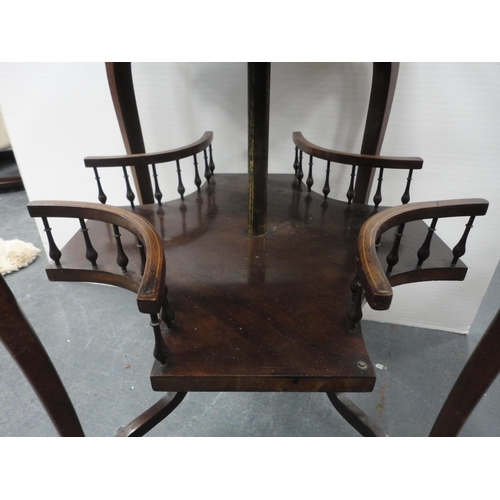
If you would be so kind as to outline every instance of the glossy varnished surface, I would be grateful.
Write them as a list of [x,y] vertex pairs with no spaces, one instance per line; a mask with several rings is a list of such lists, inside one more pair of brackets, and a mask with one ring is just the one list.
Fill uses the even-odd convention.
[[[164,366],[156,362],[152,371],[152,388],[161,391],[371,391],[375,377],[359,328],[350,333],[347,312],[351,299],[350,284],[356,272],[357,235],[363,222],[373,214],[373,206],[351,205],[292,187],[293,175],[269,175],[268,230],[264,238],[251,238],[247,232],[247,175],[226,174],[216,176],[197,193],[161,205],[137,206],[134,211],[149,220],[159,232],[165,244],[166,276],[170,302],[176,313],[175,328],[163,331],[172,355]],[[101,269],[115,269],[112,232],[106,227],[99,228],[89,222],[89,233],[97,249],[104,243],[107,249],[97,258]],[[414,266],[402,251],[401,269],[396,269],[390,281],[393,285],[418,280]],[[426,234],[427,226],[420,220],[405,233],[407,251],[415,253]],[[428,266],[440,265],[448,259],[450,250],[436,237]],[[77,234],[63,251],[62,266],[73,266],[64,256],[71,258],[82,251],[82,236]],[[135,269],[138,254],[134,237],[125,233],[122,238],[126,252],[131,260],[130,269]],[[381,258],[391,242],[382,240]]]
[[[293,176],[270,176],[268,191],[268,233],[261,239],[247,236],[246,175],[218,175],[211,186],[204,186],[204,202],[207,191],[214,190],[212,204],[202,208],[202,222],[198,236],[184,244],[181,238],[166,243],[167,279],[170,301],[176,312],[176,327],[168,333],[167,341],[173,353],[166,366],[155,365],[152,375],[153,388],[160,390],[296,390],[312,391],[340,389],[360,391],[371,390],[374,382],[373,372],[359,331],[349,333],[346,311],[350,300],[350,282],[355,271],[354,254],[359,217],[333,208],[338,204],[329,201],[326,209],[321,208],[322,198],[291,189]],[[187,212],[197,210],[196,194],[186,200]],[[172,202],[164,209],[175,208],[180,202]],[[358,367],[359,361],[366,363],[365,370]]]

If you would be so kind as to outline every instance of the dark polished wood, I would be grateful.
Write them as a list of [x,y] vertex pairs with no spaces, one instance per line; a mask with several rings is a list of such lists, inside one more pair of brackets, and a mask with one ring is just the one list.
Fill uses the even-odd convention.
[[[370,101],[362,149],[359,155],[328,150],[309,142],[298,132],[293,135],[296,150],[293,175],[271,175],[267,173],[270,63],[250,63],[248,67],[249,99],[249,175],[219,174],[212,179],[205,146],[205,185],[197,181],[198,191],[185,197],[181,180],[178,189],[182,199],[161,203],[161,193],[157,193],[158,204],[143,202],[122,210],[151,223],[164,247],[169,301],[163,293],[163,325],[158,318],[158,301],[151,312],[151,325],[164,351],[156,353],[150,380],[155,391],[178,391],[179,397],[162,401],[155,407],[159,415],[167,414],[186,391],[289,391],[326,392],[333,404],[353,426],[365,435],[382,435],[343,393],[372,391],[376,375],[364,343],[359,323],[363,298],[375,309],[386,309],[390,304],[393,286],[417,281],[464,279],[467,268],[458,258],[462,255],[471,222],[454,254],[432,230],[432,245],[427,224],[421,219],[465,215],[484,215],[488,206],[484,199],[408,205],[412,170],[422,168],[422,159],[380,157],[380,153],[397,80],[398,63],[375,63]],[[122,232],[118,252],[127,255],[127,273],[116,274],[117,244],[113,227],[91,220],[86,225],[96,246],[104,247],[95,269],[85,259],[81,235],[77,235],[64,247],[60,261],[47,271],[52,280],[70,280],[90,277],[127,288],[129,269],[139,269],[144,260],[136,251],[138,232]],[[332,162],[356,165],[358,174],[347,190],[347,201],[328,200],[329,178],[323,188],[325,197],[312,192],[314,156]],[[381,206],[384,168],[406,168],[410,172],[402,198],[404,206],[389,210]],[[137,155],[85,160],[88,167],[127,165],[132,163],[144,171],[153,157],[141,151]],[[116,109],[124,106],[117,96],[134,95],[131,76],[126,66],[120,82],[116,82],[118,66],[109,66],[110,84]],[[124,136],[140,128],[134,97],[133,105],[118,118],[133,125]],[[373,206],[367,205],[375,168],[379,168],[379,180]],[[133,423],[126,432],[147,428]],[[381,262],[389,264],[384,272]],[[304,185],[304,167],[308,170]],[[137,293],[137,286],[128,288]]]
[[269,128],[270,84],[271,63],[248,63],[248,179],[249,183],[248,204],[248,230],[250,235],[259,237],[265,235],[267,228],[267,204]]
[[207,131],[200,139],[189,145],[169,150],[152,153],[129,154],[125,155],[109,156],[89,156],[84,159],[85,166],[89,168],[100,167],[113,167],[137,165],[143,167],[153,164],[157,164],[171,162],[192,156],[207,149],[213,140],[213,132]]
[[452,388],[436,420],[430,434],[431,437],[446,437],[457,436],[465,423],[500,372],[500,309],[483,335]]
[[[385,135],[394,97],[399,70],[399,62],[375,62],[373,65],[373,73],[371,91],[363,139],[360,153],[370,155],[379,155]],[[362,170],[356,181],[354,203],[368,203],[375,170]]]
[[0,273],[0,337],[2,342],[22,371],[33,388],[60,436],[68,437],[77,437],[85,435],[73,405],[61,380],[50,358],[36,333],[21,309],[5,280]]
[[[383,211],[370,218],[362,227],[359,234],[359,243],[358,247],[360,272],[359,277],[365,293],[366,300],[373,309],[382,310],[389,308],[392,298],[392,289],[390,283],[397,284],[423,280],[453,280],[465,278],[465,265],[455,262],[451,250],[445,259],[449,262],[434,267],[431,260],[426,260],[425,267],[418,266],[419,260],[417,255],[419,246],[410,246],[415,249],[414,264],[410,268],[410,272],[387,277],[382,266],[380,255],[376,243],[381,235],[390,228],[406,223],[405,240],[408,240],[408,222],[424,219],[483,215],[487,212],[488,202],[483,199],[471,199],[469,200],[454,200],[414,203],[391,208]],[[419,241],[424,242],[427,236],[427,230]]]
[[[76,412],[62,381],[42,343],[21,309],[4,278],[0,274],[0,339],[14,359],[24,374],[36,393],[58,433],[62,437],[84,437],[84,432]],[[170,414],[178,406],[185,396],[185,393],[168,393],[157,402],[127,425],[118,431],[116,437],[132,437],[143,436]]]
[[[165,248],[166,272],[170,303],[177,316],[173,328],[161,327],[171,355],[165,364],[155,362],[151,375],[152,387],[159,391],[300,391],[355,392],[370,391],[376,379],[358,324],[351,332],[348,314],[351,301],[351,281],[357,270],[356,258],[359,229],[373,215],[373,207],[328,199],[304,188],[293,188],[294,175],[269,174],[268,230],[265,237],[255,239],[248,235],[246,194],[248,178],[244,174],[220,174],[198,192],[160,205],[142,205],[125,211],[144,217],[159,231]],[[392,285],[433,278],[440,265],[449,266],[451,250],[435,235],[428,269],[414,272],[418,245],[426,238],[427,226],[422,220],[406,224],[405,243],[400,250],[399,274],[391,277]],[[88,221],[88,227],[97,248],[107,241],[111,249],[99,256],[101,269],[116,267],[113,229]],[[82,254],[82,237],[77,234],[62,251],[61,266],[92,268]],[[136,266],[135,237],[122,231],[121,242],[132,268]],[[463,279],[465,266],[460,262],[453,276],[446,279]],[[388,253],[392,246],[390,238],[386,244],[383,239],[379,251]],[[58,279],[59,268],[53,266],[51,279]]]
[[301,132],[293,132],[292,139],[294,143],[301,151],[314,157],[330,161],[338,164],[355,165],[362,169],[382,168],[395,169],[422,169],[423,165],[423,160],[418,157],[389,157],[366,154],[356,154],[337,151],[325,148],[312,143],[305,138]]
[[[106,62],[106,70],[108,82],[115,111],[127,154],[139,154],[145,152],[145,148],[136,101],[130,62]],[[148,169],[143,166],[132,166],[132,171],[140,203],[154,203],[153,191]]]
[[[77,233],[79,251],[73,253],[63,249],[60,256],[60,264],[47,267],[47,275],[51,281],[82,281],[108,284],[124,288],[137,294],[137,303],[140,311],[149,314],[160,313],[165,293],[165,265],[162,242],[157,232],[147,221],[133,213],[120,208],[84,202],[44,201],[35,201],[28,204],[28,210],[31,216],[44,218],[57,217],[80,219],[90,219],[87,225],[96,246],[102,249],[98,267],[90,266],[86,256],[85,247],[82,247],[81,235]],[[137,270],[141,265],[135,266],[136,271],[122,272],[116,261],[117,246],[113,225],[126,229],[133,238],[135,249],[137,251],[137,239],[143,243],[147,258],[142,276]],[[105,228],[106,240],[100,238],[100,233],[92,230],[92,221]],[[68,260],[72,261],[72,265],[65,265]],[[109,255],[113,257],[110,262]]]

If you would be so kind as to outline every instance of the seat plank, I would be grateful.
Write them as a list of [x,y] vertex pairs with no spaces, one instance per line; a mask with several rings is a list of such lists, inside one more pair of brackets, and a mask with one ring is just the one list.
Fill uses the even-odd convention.
[[[265,237],[253,238],[247,234],[247,176],[239,174],[218,174],[197,193],[160,205],[141,205],[133,209],[152,223],[164,241],[166,261],[166,277],[170,302],[176,314],[175,327],[162,330],[171,354],[166,364],[154,363],[151,375],[152,389],[159,391],[308,391],[361,392],[373,390],[375,373],[363,340],[360,326],[350,333],[347,313],[352,295],[350,284],[356,272],[357,237],[362,223],[373,214],[373,207],[329,199],[293,187],[294,175],[273,174],[269,176],[268,229]],[[113,241],[112,231],[89,222],[88,227],[97,248],[102,240],[112,249]],[[76,235],[63,251],[62,266],[71,265],[63,256],[74,256],[81,245],[81,235]],[[122,242],[133,267],[136,242],[132,235],[122,234]],[[433,245],[434,265],[443,259],[439,255],[451,251],[436,237]],[[116,268],[111,250],[102,253],[101,269]],[[427,225],[419,220],[415,233],[417,239],[425,237]],[[402,282],[416,281],[415,273],[409,272],[393,279]],[[404,273],[406,258],[397,273]]]

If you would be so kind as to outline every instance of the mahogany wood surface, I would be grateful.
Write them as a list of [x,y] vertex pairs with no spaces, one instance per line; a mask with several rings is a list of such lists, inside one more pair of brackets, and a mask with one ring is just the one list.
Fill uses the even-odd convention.
[[189,145],[169,150],[159,152],[110,156],[99,156],[95,157],[91,156],[84,158],[85,167],[110,167],[138,165],[146,167],[152,164],[170,162],[192,156],[206,149],[213,139],[213,132],[207,131],[200,139]]
[[430,434],[431,437],[449,437],[458,435],[461,429],[474,409],[483,397],[488,389],[500,372],[500,310],[499,310],[471,355],[451,390],[435,422]]
[[[165,265],[162,242],[156,231],[146,220],[124,209],[94,203],[55,201],[36,201],[28,203],[28,211],[32,217],[50,217],[83,218],[95,219],[107,223],[106,228],[107,239],[104,243],[105,248],[104,257],[106,265],[100,265],[97,269],[93,269],[85,259],[84,264],[65,267],[62,259],[62,265],[55,265],[47,269],[48,278],[55,281],[84,281],[110,284],[124,288],[137,293],[137,300],[139,311],[146,313],[157,313],[161,309],[165,292]],[[116,241],[109,224],[115,224],[127,230],[135,236],[134,243],[136,247],[138,238],[145,246],[146,258],[143,275],[138,272],[140,265],[135,266],[136,271],[118,274],[119,270],[116,263]],[[79,250],[71,254],[77,258],[79,254],[85,257],[85,249],[82,245],[81,235],[77,234],[79,241]],[[109,258],[111,254],[114,258],[112,265]]]
[[[139,154],[145,152],[145,148],[136,101],[130,62],[106,62],[106,70],[108,83],[115,111],[127,154]],[[137,188],[137,192],[140,203],[154,203],[153,191],[149,171],[146,167],[140,167],[132,166],[133,177]]]
[[[366,206],[375,168],[422,168],[421,158],[388,158],[379,156],[393,100],[399,65],[395,63],[375,63],[370,100],[361,155],[351,155],[315,146],[296,133],[294,139],[306,153],[329,160],[362,166],[357,177],[353,204],[326,198],[308,191],[290,175],[267,175],[267,158],[269,83],[269,63],[250,63],[249,68],[249,178],[245,175],[219,174],[194,194],[158,206],[136,178],[141,205],[127,209],[150,221],[163,241],[166,259],[166,281],[170,290],[169,298],[176,315],[174,326],[168,329],[162,324],[162,333],[171,353],[165,361],[155,361],[151,374],[152,388],[161,391],[323,391],[358,422],[356,411],[337,393],[371,391],[375,382],[375,373],[364,344],[358,320],[350,322],[349,315],[354,291],[363,289],[371,306],[382,310],[390,305],[391,285],[434,279],[464,279],[467,267],[459,260],[450,267],[450,250],[435,234],[431,254],[422,266],[416,266],[416,252],[430,233],[422,218],[461,215],[483,215],[488,203],[480,199],[466,204],[458,201],[422,207],[406,205],[393,211]],[[107,62],[108,77],[115,107],[128,153],[138,153],[135,171],[146,172],[146,159],[129,66]],[[76,257],[82,248],[81,235],[76,235],[63,250],[61,265],[49,270],[53,279],[72,279],[62,268],[88,269],[89,263]],[[87,227],[94,241],[111,245],[92,273],[96,275],[113,265],[111,248],[112,234],[110,227],[90,221]],[[393,251],[395,231],[388,228],[400,224],[405,226],[397,263],[386,277],[380,262]],[[257,232],[249,227],[258,193],[266,193],[265,202],[257,204],[262,215],[266,203],[266,217],[260,217]],[[124,250],[134,264],[135,235],[124,234],[122,240]],[[252,93],[252,72],[261,68],[265,77],[259,84],[260,91]],[[251,167],[253,149],[259,152],[262,178]],[[121,165],[130,158],[109,158],[110,166]],[[252,121],[252,109],[258,109],[260,131]],[[138,139],[137,151],[129,151],[131,138]],[[377,237],[385,231],[384,236],[376,253]],[[357,275],[361,285],[352,280]]]
[[[261,196],[266,187],[265,180],[268,162],[269,100],[270,102],[271,68],[270,63],[248,63],[248,73],[249,157],[249,185],[250,189],[249,204],[249,225],[256,225],[251,234],[259,235],[265,233],[265,226],[262,215],[265,211],[265,197]],[[399,71],[399,62],[375,62],[373,66],[373,76],[361,151],[361,155],[379,155],[381,149],[391,110]],[[106,69],[109,88],[127,154],[145,153],[145,149],[135,94],[130,62],[106,62]],[[134,178],[140,203],[154,203],[152,184],[145,167],[133,167]],[[367,203],[375,171],[374,169],[362,169],[356,180],[354,203]]]
[[248,63],[247,69],[248,83],[248,189],[248,233],[253,236],[263,236],[267,230],[267,204],[269,132],[270,89],[271,79],[271,63],[265,62],[263,63]]
[[304,138],[301,132],[293,132],[292,138],[295,145],[304,152],[316,158],[327,160],[340,164],[355,165],[362,168],[414,169],[422,169],[423,165],[423,159],[416,157],[388,157],[373,155],[347,153],[328,149],[316,145]]
[[[379,155],[381,150],[391,110],[395,92],[399,70],[399,62],[375,62],[373,65],[373,73],[370,97],[362,145],[360,153],[370,155]],[[362,170],[356,181],[354,203],[368,203],[368,200],[375,172],[375,170]]]
[[[438,217],[451,217],[484,215],[488,208],[488,202],[483,199],[472,199],[468,200],[453,200],[413,203],[395,207],[385,210],[373,216],[361,227],[358,247],[360,263],[360,273],[359,277],[364,290],[366,299],[373,309],[383,310],[389,308],[392,298],[392,291],[390,280],[395,278],[388,278],[382,266],[376,243],[380,235],[391,227],[417,220]],[[459,263],[452,266],[453,255],[450,250],[448,257],[448,266],[444,265],[441,269],[433,269],[431,279],[462,279],[466,276]],[[422,271],[430,268],[427,262]],[[420,273],[422,269],[415,269],[415,273]],[[407,238],[407,229],[405,229],[405,241]],[[423,235],[420,241],[424,241],[426,235]],[[416,245],[412,247],[418,249]],[[397,284],[401,284],[400,280]]]
[[[313,391],[354,392],[371,391],[375,380],[375,374],[363,341],[359,325],[350,333],[348,314],[352,293],[350,285],[356,271],[357,236],[362,225],[373,214],[373,207],[324,198],[316,193],[294,187],[294,175],[269,174],[268,229],[266,237],[254,238],[247,234],[247,176],[240,174],[218,174],[197,193],[159,205],[143,205],[125,210],[147,219],[156,228],[164,243],[169,300],[176,314],[175,326],[169,330],[163,325],[163,334],[171,354],[165,364],[155,362],[151,376],[153,389],[160,391]],[[427,226],[423,221],[408,226],[405,236],[407,244],[401,247],[402,258],[393,284],[432,279],[433,270],[449,263],[450,249],[436,236],[426,271],[415,272],[416,249],[425,238]],[[81,235],[77,234],[62,251],[61,267],[91,267],[84,259]],[[90,221],[88,226],[92,241],[112,243],[111,229]],[[124,233],[122,239],[125,251],[134,262],[135,236]],[[102,268],[116,266],[111,250],[100,257]],[[466,267],[460,262],[456,274],[446,279],[463,279]],[[380,252],[389,252],[391,235],[381,246]]]
[[17,301],[2,275],[0,273],[0,337],[4,345],[23,372],[39,398],[58,432],[61,436],[70,437],[79,437],[84,435],[83,430],[73,405],[61,380],[52,362],[35,331],[19,306]]
[[[0,338],[8,351],[12,356],[24,374],[36,393],[58,433],[62,437],[84,437],[84,432],[74,407],[55,367],[39,338],[21,309],[5,280],[0,273]],[[127,425],[120,429],[115,437],[142,437],[176,409],[185,396],[185,393],[167,393],[157,402]]]

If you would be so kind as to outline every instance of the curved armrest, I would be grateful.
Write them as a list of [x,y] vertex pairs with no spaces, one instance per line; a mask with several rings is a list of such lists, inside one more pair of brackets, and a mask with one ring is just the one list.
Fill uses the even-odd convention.
[[207,131],[199,140],[191,144],[175,149],[152,153],[147,153],[112,156],[105,156],[85,157],[84,162],[86,167],[99,167],[136,166],[165,163],[192,156],[206,149],[213,142],[213,132]]
[[[128,230],[142,242],[145,248],[146,257],[142,279],[139,285],[130,284],[122,280],[113,283],[128,289],[132,289],[137,292],[137,301],[139,310],[144,313],[156,314],[161,308],[165,293],[165,263],[163,243],[160,237],[152,225],[142,217],[120,208],[95,203],[56,201],[35,201],[28,204],[28,210],[31,216],[44,218],[51,217],[89,219],[116,225]],[[81,271],[89,277],[89,281],[107,282],[105,278],[91,280],[92,274],[97,275],[96,271]]]
[[477,216],[484,215],[488,208],[488,202],[483,199],[465,199],[457,200],[412,203],[387,209],[371,217],[363,225],[360,230],[358,241],[359,271],[359,280],[364,291],[367,302],[373,309],[380,310],[388,309],[392,300],[392,288],[379,260],[376,248],[376,242],[380,235],[392,227],[409,222],[422,219],[464,216]]
[[346,153],[328,149],[316,145],[305,139],[301,132],[294,132],[292,136],[294,144],[302,151],[314,157],[341,164],[354,165],[363,168],[381,168],[404,169],[422,169],[423,165],[423,160],[418,157],[392,157],[373,155]]

